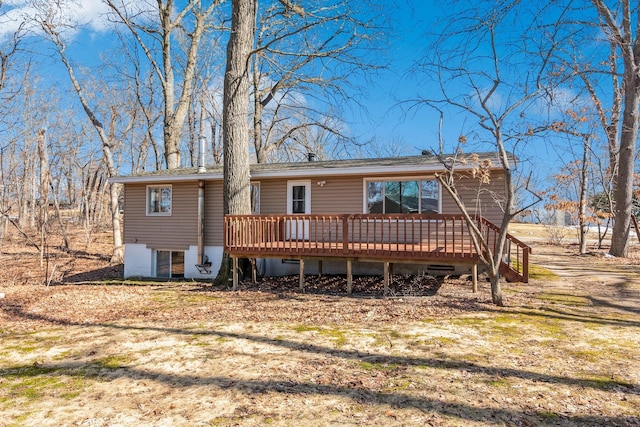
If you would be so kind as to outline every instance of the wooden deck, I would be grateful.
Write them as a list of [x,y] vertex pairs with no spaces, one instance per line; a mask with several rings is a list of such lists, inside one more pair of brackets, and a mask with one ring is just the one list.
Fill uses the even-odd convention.
[[[414,263],[469,264],[475,267],[479,260],[463,215],[429,214],[347,214],[343,215],[230,215],[225,217],[224,250],[234,258],[291,258],[303,260],[311,258],[328,259],[334,258],[348,260],[348,271],[351,260],[378,261],[385,263],[385,271],[389,263]],[[508,234],[504,252],[502,272],[508,280],[528,282],[528,259],[530,247]],[[480,216],[476,221],[490,245],[496,246],[499,228]]]

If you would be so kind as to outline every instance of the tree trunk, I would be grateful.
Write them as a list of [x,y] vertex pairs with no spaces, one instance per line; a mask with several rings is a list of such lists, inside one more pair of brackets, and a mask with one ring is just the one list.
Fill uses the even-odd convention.
[[48,182],[49,172],[48,157],[48,153],[46,145],[46,137],[44,129],[40,129],[37,133],[37,149],[40,165],[39,199],[38,203],[39,207],[39,212],[38,223],[40,234],[40,266],[44,267],[44,261],[46,246],[48,215],[48,191],[49,187]]
[[[231,32],[227,48],[227,60],[224,84],[223,109],[224,165],[224,214],[251,214],[250,195],[249,140],[248,118],[249,108],[249,90],[250,86],[248,60],[253,47],[256,5],[255,0],[232,0],[232,15]],[[228,254],[224,254],[222,266],[215,283],[227,283],[229,271],[226,265],[230,260]],[[227,272],[227,278],[221,276],[223,272]]]
[[584,255],[587,251],[587,238],[588,228],[586,222],[586,211],[588,199],[587,193],[588,183],[588,169],[589,163],[590,141],[589,137],[586,135],[583,147],[583,156],[581,170],[579,205],[579,225],[580,229],[579,242],[579,253]]
[[491,289],[492,301],[494,305],[500,306],[504,306],[501,289],[500,282],[501,278],[499,273],[494,275],[490,279]]
[[224,214],[250,214],[250,189],[248,137],[249,90],[250,86],[248,64],[248,60],[253,44],[253,40],[255,16],[255,0],[233,0],[232,25],[230,38],[227,48],[227,62],[224,83],[224,106],[223,123],[224,145]]
[[610,255],[621,257],[627,256],[628,248],[628,240],[632,215],[635,148],[638,131],[638,127],[640,92],[640,64],[637,51],[640,41],[637,29],[638,24],[637,17],[632,16],[637,13],[637,3],[630,0],[623,0],[616,3],[616,12],[612,12],[603,0],[591,0],[597,11],[602,23],[603,32],[607,34],[612,45],[619,50],[624,66],[622,73],[623,107],[619,149],[617,174],[614,174],[614,222],[611,241]]
[[640,100],[640,79],[636,74],[637,67],[625,58],[625,94],[622,131],[621,130],[620,151],[618,163],[618,171],[614,194],[615,205],[614,210],[614,223],[611,243],[610,254],[617,257],[626,257],[628,252],[628,240],[631,222],[633,199],[633,187],[635,152],[635,148],[638,132],[638,104]]
[[254,107],[253,118],[253,140],[254,150],[256,157],[256,163],[264,163],[266,159],[262,142],[262,119],[263,107],[260,98],[260,78],[258,66],[257,67],[258,61],[256,57],[253,62],[253,90],[254,96],[253,103]]
[[120,264],[124,262],[124,249],[120,222],[119,201],[119,184],[111,183],[109,184],[110,200],[110,209],[113,234],[113,253],[110,262],[113,264]]

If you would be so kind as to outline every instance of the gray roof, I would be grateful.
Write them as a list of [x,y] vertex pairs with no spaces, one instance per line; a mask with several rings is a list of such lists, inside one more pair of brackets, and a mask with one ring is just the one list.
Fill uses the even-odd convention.
[[[452,159],[454,155],[450,154],[440,157],[433,155],[405,156],[401,157],[355,159],[277,163],[250,164],[250,173],[252,178],[269,177],[324,176],[341,174],[375,173],[401,173],[421,171],[428,172],[443,170],[443,165],[441,159]],[[197,167],[162,170],[131,175],[114,177],[109,180],[113,182],[125,183],[134,182],[142,183],[146,182],[187,181],[205,179],[223,179],[223,165],[206,166],[206,172],[199,172]],[[468,160],[473,155],[477,155],[479,159],[490,159],[494,168],[499,169],[501,164],[497,152],[481,152],[458,156],[458,161],[463,157]],[[461,170],[471,168],[470,164],[459,161],[456,167]],[[512,164],[516,158],[509,153],[509,160]]]

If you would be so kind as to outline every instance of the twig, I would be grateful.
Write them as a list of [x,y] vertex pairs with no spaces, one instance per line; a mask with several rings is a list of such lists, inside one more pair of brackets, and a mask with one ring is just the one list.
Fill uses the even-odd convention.
[[0,214],[6,218],[26,239],[39,251],[40,251],[40,249],[38,245],[27,235],[13,219],[11,219],[7,213],[8,211],[4,212],[0,212]]
[[50,283],[52,282],[54,273],[57,266],[57,264],[54,264],[52,268],[50,276],[48,278],[46,283],[46,287],[49,287]]

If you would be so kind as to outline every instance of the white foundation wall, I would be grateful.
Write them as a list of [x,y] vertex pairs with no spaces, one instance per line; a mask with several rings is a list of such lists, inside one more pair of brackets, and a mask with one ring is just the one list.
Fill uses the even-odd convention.
[[135,277],[151,277],[153,264],[152,261],[153,255],[152,250],[148,248],[145,244],[134,244],[130,243],[125,245],[124,268],[124,278]]
[[[124,271],[124,277],[152,277],[155,275],[153,250],[149,248],[144,244],[131,244],[125,244]],[[185,252],[185,278],[206,279],[212,279],[216,277],[222,261],[223,249],[221,246],[207,246],[203,249],[211,265],[209,268],[211,274],[200,273],[196,266],[199,263],[197,245],[192,245]]]
[[200,272],[195,266],[201,262],[198,259],[198,250],[197,245],[192,245],[185,253],[185,278],[204,279],[212,279],[216,277],[222,262],[223,250],[222,246],[205,246],[204,252],[211,264],[209,268],[210,274]]
[[[153,277],[155,273],[153,250],[148,248],[143,244],[125,244],[125,253],[124,277]],[[206,280],[215,278],[221,265],[223,250],[222,246],[205,246],[205,252],[211,265],[209,269],[211,274],[201,273],[195,266],[199,263],[197,245],[191,245],[185,252],[185,278]],[[471,270],[470,265],[454,265],[450,266],[394,263],[393,274],[428,274],[436,276],[469,274]],[[299,263],[296,261],[267,258],[257,260],[258,274],[265,276],[277,276],[294,275],[299,273]],[[353,275],[383,275],[383,262],[364,262],[354,261],[352,265]],[[324,260],[322,267],[323,274],[346,274],[346,260]],[[305,274],[316,275],[318,271],[318,260],[310,259],[305,261]]]

